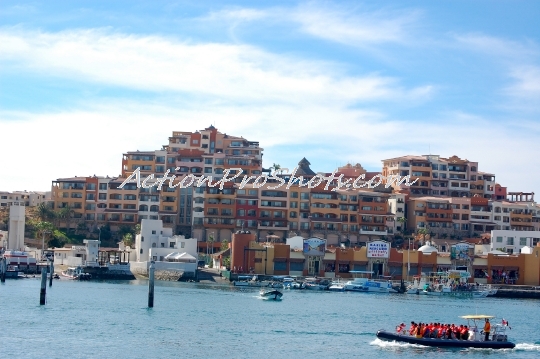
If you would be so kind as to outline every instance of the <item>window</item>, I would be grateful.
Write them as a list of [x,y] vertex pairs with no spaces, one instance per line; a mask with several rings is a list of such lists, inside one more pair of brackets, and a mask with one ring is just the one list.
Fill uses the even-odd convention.
[[527,243],[527,238],[521,237],[520,240],[520,246],[525,246]]
[[303,192],[302,194],[301,192],[300,198],[303,200],[309,200],[309,193]]
[[152,234],[156,234],[156,230],[152,230]]
[[250,189],[249,191],[248,189],[248,195],[253,196],[257,196],[257,190]]
[[512,237],[508,237],[507,240],[507,245],[514,245],[514,238]]
[[290,195],[291,198],[298,198],[298,192],[291,192]]

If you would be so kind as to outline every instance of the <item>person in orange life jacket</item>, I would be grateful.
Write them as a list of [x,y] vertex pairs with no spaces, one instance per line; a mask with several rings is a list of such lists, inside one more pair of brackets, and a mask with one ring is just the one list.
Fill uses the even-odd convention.
[[424,333],[423,331],[422,336],[424,338],[428,338],[430,337],[431,329],[431,324],[427,325],[426,325],[424,329]]
[[411,335],[415,335],[414,334],[416,328],[416,324],[413,320],[411,323],[411,325],[409,330],[409,334]]
[[450,326],[450,325],[447,324],[446,327],[446,339],[452,339],[452,330]]
[[423,323],[419,323],[417,327],[416,333],[415,334],[416,338],[422,338],[424,330],[424,325]]
[[464,340],[468,340],[469,334],[467,326],[463,326],[462,330],[461,331],[461,339]]
[[483,330],[485,334],[485,341],[489,341],[490,327],[490,323],[488,318],[486,318],[485,321],[484,329]]
[[455,338],[459,340],[460,338],[461,331],[460,327],[456,326],[453,329],[453,333],[455,336]]

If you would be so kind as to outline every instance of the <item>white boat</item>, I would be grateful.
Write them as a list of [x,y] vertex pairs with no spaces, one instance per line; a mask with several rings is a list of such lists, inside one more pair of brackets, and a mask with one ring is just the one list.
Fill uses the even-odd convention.
[[268,287],[271,283],[267,281],[261,281],[259,280],[257,275],[253,275],[255,276],[238,276],[238,280],[237,280],[233,282],[234,286],[247,287]]
[[422,276],[414,276],[413,278],[413,282],[406,287],[406,293],[409,294],[419,294],[423,290],[426,283],[426,278]]
[[329,286],[329,281],[325,279],[313,278],[306,278],[306,280],[304,283],[303,287],[304,289],[313,290],[327,290]]
[[78,266],[79,267],[68,267],[67,271],[63,271],[62,270],[61,275],[67,278],[77,280],[87,280],[91,278],[91,274],[85,273],[82,267]]
[[379,279],[374,279],[368,278],[375,272],[369,271],[349,271],[353,275],[354,279],[345,283],[344,288],[345,292],[346,291],[369,292],[388,293],[394,290],[389,280]]
[[328,288],[329,291],[345,291],[345,286],[346,282],[344,282],[339,279],[336,281],[332,281],[332,282]]
[[264,289],[260,291],[260,297],[266,300],[278,301],[282,299],[283,293],[277,290],[264,290]]
[[286,289],[302,289],[303,287],[303,283],[295,280],[294,278],[288,277],[283,279],[283,288]]

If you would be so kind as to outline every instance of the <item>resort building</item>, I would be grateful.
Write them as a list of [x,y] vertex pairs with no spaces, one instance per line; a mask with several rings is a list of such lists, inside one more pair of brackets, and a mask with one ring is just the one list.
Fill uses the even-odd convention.
[[11,206],[14,202],[18,203],[22,202],[24,206],[29,207],[34,207],[41,203],[46,203],[51,200],[51,192],[22,191],[18,191],[10,192],[0,191],[0,207],[7,207]]

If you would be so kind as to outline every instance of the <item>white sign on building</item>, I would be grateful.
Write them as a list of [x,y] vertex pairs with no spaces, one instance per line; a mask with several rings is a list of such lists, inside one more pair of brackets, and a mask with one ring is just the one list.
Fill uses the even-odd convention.
[[367,243],[367,257],[370,258],[389,258],[390,252],[390,243],[382,241],[373,241],[375,242],[371,242]]

